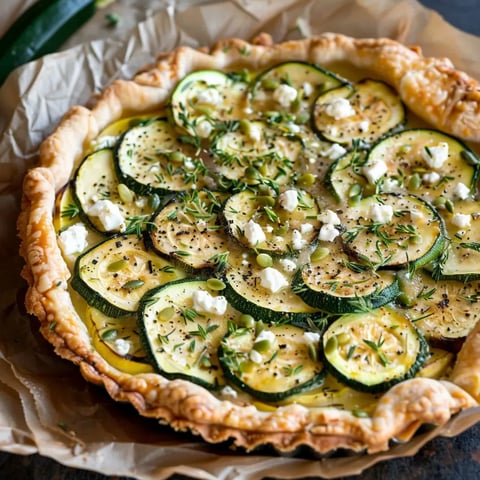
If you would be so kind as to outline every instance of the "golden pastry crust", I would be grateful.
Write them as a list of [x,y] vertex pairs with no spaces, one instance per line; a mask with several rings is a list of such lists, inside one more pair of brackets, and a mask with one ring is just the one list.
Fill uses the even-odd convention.
[[270,411],[261,411],[253,405],[244,406],[216,398],[204,388],[183,380],[170,381],[157,374],[140,374],[133,376],[116,370],[92,349],[87,329],[75,310],[67,286],[69,272],[58,246],[52,216],[56,192],[65,184],[80,161],[87,145],[104,127],[123,116],[156,110],[164,104],[177,80],[193,70],[209,68],[221,70],[246,66],[257,70],[285,60],[303,60],[323,65],[338,61],[349,62],[354,68],[363,69],[394,86],[407,106],[431,125],[468,140],[480,141],[480,91],[476,82],[454,68],[447,59],[424,58],[416,48],[408,48],[388,39],[357,39],[335,34],[328,34],[305,40],[274,44],[268,35],[262,34],[252,44],[238,39],[221,41],[210,51],[180,47],[135,77],[133,81],[117,81],[104,91],[93,108],[74,107],[41,146],[39,166],[25,176],[22,209],[18,224],[22,255],[26,263],[22,273],[29,285],[26,303],[28,311],[39,317],[42,333],[54,346],[59,355],[77,364],[86,380],[102,385],[115,400],[131,402],[140,414],[169,424],[176,429],[189,429],[210,442],[219,442],[233,438],[235,445],[251,450],[260,445],[270,444],[282,451],[291,451],[300,445],[308,445],[321,454],[339,448],[373,452],[387,449],[391,438],[408,439],[422,423],[445,424],[455,412],[477,405],[480,398],[478,359],[480,355],[480,326],[472,332],[459,356],[450,382],[419,378],[401,382],[383,395],[370,418],[358,418],[350,412],[337,409],[310,408],[293,404]]

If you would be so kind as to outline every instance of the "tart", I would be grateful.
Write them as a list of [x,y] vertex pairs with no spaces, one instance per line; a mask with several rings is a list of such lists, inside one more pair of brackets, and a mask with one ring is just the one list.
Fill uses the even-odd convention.
[[422,424],[442,425],[458,412],[477,405],[480,398],[479,378],[480,212],[476,184],[480,160],[474,149],[480,138],[480,94],[477,82],[455,68],[448,59],[424,58],[418,48],[409,48],[389,39],[356,39],[333,33],[279,44],[263,33],[250,43],[236,38],[218,42],[211,50],[180,47],[143,70],[131,81],[116,81],[99,95],[93,108],[73,107],[41,146],[39,164],[25,176],[22,209],[18,223],[27,289],[26,306],[40,321],[40,330],[58,355],[77,364],[86,380],[103,386],[114,400],[130,402],[141,414],[180,430],[189,429],[211,443],[228,441],[249,451],[268,444],[285,453],[304,445],[321,454],[340,448],[371,453],[388,449],[392,439],[408,440]]

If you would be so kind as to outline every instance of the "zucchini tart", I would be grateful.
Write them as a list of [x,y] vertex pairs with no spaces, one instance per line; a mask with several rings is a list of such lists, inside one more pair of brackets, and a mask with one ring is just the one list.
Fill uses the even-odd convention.
[[479,162],[474,144],[480,141],[480,92],[477,82],[455,68],[448,59],[426,58],[418,50],[387,39],[359,39],[333,34],[276,44],[264,33],[250,43],[239,39],[222,40],[210,50],[180,47],[143,70],[131,81],[116,81],[99,95],[93,108],[73,107],[41,146],[39,164],[26,174],[21,216],[18,223],[27,289],[26,306],[40,321],[40,330],[60,356],[77,364],[86,379],[104,387],[114,400],[130,402],[141,414],[180,430],[190,430],[212,443],[227,441],[249,450],[268,444],[285,453],[304,445],[321,454],[340,448],[371,453],[387,449],[393,439],[408,440],[422,424],[442,425],[458,412],[476,406],[480,398],[480,208],[477,189]]

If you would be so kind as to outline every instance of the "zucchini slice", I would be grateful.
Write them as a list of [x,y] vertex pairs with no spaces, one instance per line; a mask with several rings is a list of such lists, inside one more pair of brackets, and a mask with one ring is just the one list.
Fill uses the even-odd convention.
[[480,283],[476,281],[467,282],[452,280],[443,280],[435,281],[429,274],[420,271],[413,277],[404,278],[401,282],[403,294],[398,298],[410,307],[405,313],[431,344],[456,352],[462,344],[464,339],[480,319],[480,313],[476,307],[480,297]]
[[364,184],[377,182],[379,191],[388,191],[401,188],[422,197],[430,202],[439,197],[449,200],[456,200],[472,192],[478,175],[478,166],[480,160],[472,150],[459,140],[437,130],[420,128],[405,130],[391,135],[377,143],[371,150],[362,171],[365,177]]
[[92,344],[97,352],[109,363],[116,368],[124,372],[132,374],[147,373],[153,372],[153,368],[150,364],[146,353],[142,346],[138,332],[137,321],[136,316],[118,318],[108,317],[98,310],[91,307],[87,307],[85,317],[86,324],[92,339]]
[[[159,373],[170,379],[183,378],[211,389],[219,388],[225,384],[224,376],[217,357],[217,350],[229,324],[235,324],[240,314],[225,302],[221,308],[218,304],[222,302],[218,291],[210,290],[208,281],[196,279],[183,279],[154,289],[147,293],[141,302],[138,315],[139,328],[144,345]],[[201,294],[206,301],[196,299]]]
[[130,315],[136,311],[141,297],[149,290],[156,286],[184,277],[185,273],[177,269],[168,261],[151,252],[146,251],[142,238],[134,234],[112,237],[95,246],[77,258],[71,283],[72,288],[78,292],[89,304],[108,316],[115,317]]
[[442,217],[444,218],[448,237],[450,241],[447,249],[434,267],[434,276],[439,278],[461,280],[463,281],[480,280],[480,202],[471,200],[469,201],[456,201],[453,213],[442,209]]
[[223,209],[223,213],[227,226],[228,233],[244,246],[248,248],[273,254],[280,255],[298,251],[315,242],[320,226],[318,218],[319,209],[313,197],[304,191],[293,189],[289,189],[277,196],[271,195],[261,195],[257,192],[246,190],[231,196],[226,202]]
[[395,272],[384,270],[376,272],[367,266],[350,259],[335,242],[322,247],[328,254],[319,260],[311,261],[296,272],[292,284],[292,290],[308,304],[323,311],[336,314],[342,314],[363,311],[367,308],[377,308],[395,300],[399,292],[399,288]]
[[55,229],[58,233],[76,223],[80,220],[80,208],[76,203],[74,196],[72,183],[68,183],[64,188],[60,190],[56,197],[55,201],[54,224]]
[[313,64],[298,61],[296,62],[286,62],[275,66],[263,72],[258,76],[253,84],[250,95],[250,107],[256,112],[264,112],[281,111],[294,113],[298,119],[305,121],[304,116],[310,114],[310,107],[316,97],[321,93],[338,86],[345,82],[332,72]]
[[315,102],[313,110],[313,127],[321,137],[332,142],[349,146],[355,141],[360,141],[365,144],[371,144],[405,122],[405,109],[397,93],[389,86],[382,82],[370,79],[365,79],[355,84],[342,85],[319,95]]
[[207,170],[201,158],[195,156],[195,151],[192,146],[181,142],[175,128],[166,119],[162,118],[138,125],[125,132],[118,144],[115,154],[117,175],[130,189],[140,194],[147,194],[156,193],[160,195],[197,188],[201,188],[207,174]]
[[[119,182],[115,170],[113,153],[111,149],[101,149],[87,156],[80,165],[75,174],[73,195],[75,204],[79,206],[81,217],[99,232],[106,233],[116,232],[127,229],[134,219],[149,217],[153,212],[151,200],[144,196],[137,195],[124,184]],[[104,217],[93,207],[100,202],[109,202],[110,206],[118,212],[116,216],[122,220],[113,222],[114,229],[109,229],[108,213]]]
[[363,263],[377,269],[383,267],[397,267],[404,266],[409,264],[417,268],[435,259],[442,253],[445,239],[444,230],[444,222],[436,210],[428,203],[416,196],[389,193],[376,195],[364,198],[357,205],[347,208],[340,217],[345,230],[342,236],[346,248]]
[[414,376],[423,365],[428,355],[428,345],[425,340],[406,316],[396,310],[386,307],[359,314],[349,314],[341,317],[335,321],[328,327],[323,336],[323,358],[327,369],[341,381],[355,389],[371,392],[379,392],[387,390],[396,383]]
[[237,251],[231,251],[228,257],[228,266],[224,275],[226,286],[224,294],[231,305],[240,311],[267,322],[300,322],[314,320],[320,316],[317,309],[306,304],[299,296],[292,292],[290,285],[295,267],[295,263],[290,259],[287,264],[289,266],[293,264],[293,269],[285,267],[284,259],[273,258],[271,267],[264,267],[259,265],[255,252],[242,253]]
[[239,75],[232,73],[225,73],[214,70],[200,70],[189,74],[182,79],[175,88],[171,96],[171,110],[173,122],[198,141],[202,138],[208,137],[214,132],[217,121],[226,121],[245,117],[244,110],[248,83],[240,79]]
[[259,183],[260,178],[265,177],[279,184],[285,184],[290,180],[296,168],[296,163],[302,149],[302,144],[300,138],[269,127],[265,122],[244,120],[238,124],[238,128],[231,129],[219,134],[214,138],[211,148],[214,154],[214,161],[216,165],[216,172],[230,180],[240,180],[246,178],[246,182],[250,184]]
[[217,266],[220,259],[228,254],[228,237],[218,219],[218,213],[225,198],[225,194],[217,192],[195,190],[178,196],[176,200],[171,202],[156,214],[152,221],[152,227],[149,232],[151,243],[154,249],[161,254],[166,255],[178,262],[186,269],[193,270]]
[[323,365],[318,359],[317,355],[320,339],[320,335],[292,325],[271,325],[266,327],[258,333],[255,328],[237,328],[227,334],[223,339],[220,346],[218,356],[226,377],[242,390],[261,400],[276,402],[319,386],[323,383],[325,372]]

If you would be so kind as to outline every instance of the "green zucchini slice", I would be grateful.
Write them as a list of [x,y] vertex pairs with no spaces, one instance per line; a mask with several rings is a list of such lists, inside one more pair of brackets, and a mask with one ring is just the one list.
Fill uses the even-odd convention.
[[195,151],[192,146],[181,142],[175,128],[165,119],[152,119],[152,121],[137,125],[125,132],[118,144],[115,154],[117,175],[130,189],[140,194],[149,194],[156,193],[161,195],[198,188],[202,188],[207,170],[201,158],[195,157]]
[[313,127],[321,137],[332,142],[349,146],[355,141],[360,141],[365,144],[371,144],[405,122],[405,109],[397,93],[389,86],[382,82],[370,79],[365,79],[355,84],[342,85],[319,95],[315,102],[313,112]]
[[432,201],[439,197],[445,200],[458,200],[473,194],[474,185],[478,175],[478,165],[480,161],[474,152],[459,140],[437,130],[419,128],[405,130],[391,135],[377,143],[370,151],[366,162],[359,173],[364,174],[364,184],[377,183],[379,191],[406,190],[427,200]]
[[323,258],[310,262],[297,271],[292,282],[292,290],[308,304],[323,311],[336,314],[342,314],[363,311],[367,308],[377,308],[395,300],[399,292],[399,288],[395,272],[386,270],[376,271],[365,265],[353,260],[335,243],[331,243],[326,246],[320,246],[325,252]]
[[428,344],[407,317],[398,311],[384,307],[364,313],[344,315],[332,323],[325,332],[322,340],[323,348],[322,352],[325,365],[330,372],[347,385],[362,391],[377,392],[388,390],[393,385],[403,380],[413,377],[423,365],[428,355]]
[[150,364],[147,354],[143,348],[138,331],[136,316],[132,316],[116,318],[107,316],[95,308],[87,307],[85,317],[85,322],[91,336],[93,345],[96,351],[114,367],[126,372],[133,374],[153,372],[153,368]]
[[346,248],[363,263],[376,269],[384,267],[397,267],[410,265],[416,268],[422,266],[435,259],[442,253],[445,240],[443,220],[432,206],[420,198],[413,195],[407,195],[389,193],[376,195],[364,198],[357,205],[347,208],[340,217],[345,230],[342,236]]
[[480,202],[470,200],[468,201],[457,201],[453,212],[449,212],[445,210],[441,211],[443,217],[446,225],[447,235],[450,240],[447,249],[442,256],[438,260],[434,268],[434,276],[440,278],[467,281],[480,279]]
[[219,211],[225,198],[225,194],[217,192],[195,190],[178,196],[176,200],[171,202],[156,214],[152,220],[152,227],[149,231],[151,243],[154,249],[162,255],[166,255],[178,262],[188,270],[218,267],[219,259],[228,255],[228,238],[218,218]]
[[315,242],[320,226],[318,218],[319,209],[313,197],[304,191],[295,189],[288,189],[277,196],[273,195],[264,195],[248,190],[232,195],[226,202],[223,209],[223,213],[229,234],[247,248],[279,255],[299,251]]
[[229,180],[238,180],[245,179],[246,183],[252,184],[259,183],[259,179],[263,177],[272,180],[278,184],[285,184],[290,180],[295,170],[297,160],[302,150],[302,144],[300,138],[269,127],[265,122],[244,120],[238,124],[238,128],[228,130],[217,135],[213,140],[211,148],[214,154],[214,161],[216,165],[216,172]]
[[183,378],[211,389],[219,388],[225,384],[224,376],[217,357],[217,350],[229,324],[235,324],[240,314],[227,304],[218,291],[210,290],[207,281],[196,279],[184,279],[155,288],[146,294],[141,301],[138,315],[139,329],[144,345],[159,373],[170,379]]
[[184,272],[175,268],[171,263],[155,254],[146,250],[142,238],[134,234],[112,237],[90,249],[77,258],[71,283],[72,288],[78,292],[86,301],[90,305],[108,316],[115,317],[130,315],[137,311],[140,298],[149,290],[155,287],[185,276]]
[[316,65],[303,62],[286,62],[275,66],[261,73],[256,79],[250,92],[250,105],[254,112],[263,112],[282,111],[295,114],[294,121],[300,119],[303,124],[305,116],[309,116],[312,103],[319,94],[346,82],[333,73]]
[[[109,149],[101,149],[87,156],[76,171],[73,183],[74,187],[73,191],[74,203],[80,207],[80,216],[97,231],[104,233],[118,232],[127,229],[134,219],[149,217],[153,213],[152,203],[148,197],[136,194],[125,184],[119,181],[115,171],[113,151]],[[101,204],[106,207],[106,211],[102,214],[101,209],[97,209]]]
[[308,305],[289,288],[293,276],[293,272],[296,268],[295,263],[289,259],[273,258],[271,267],[260,266],[257,259],[257,255],[253,252],[243,253],[236,251],[231,251],[228,257],[228,264],[224,278],[226,285],[224,293],[230,304],[240,311],[251,315],[257,319],[261,319],[266,322],[304,321],[313,320],[319,316],[318,310]]
[[214,132],[218,121],[225,121],[243,118],[248,84],[239,79],[239,75],[225,73],[214,70],[200,70],[189,74],[178,83],[171,95],[171,110],[173,122],[183,129],[197,141],[210,136]]
[[319,386],[323,383],[325,375],[324,367],[318,359],[317,352],[319,347],[320,335],[305,330],[299,327],[291,325],[271,325],[266,327],[258,333],[255,328],[237,328],[227,334],[223,339],[220,346],[218,355],[227,379],[244,391],[261,400],[276,402]]
[[410,308],[404,312],[431,344],[450,350],[457,351],[462,344],[464,339],[480,319],[480,313],[476,307],[480,297],[480,283],[476,281],[467,282],[452,280],[441,280],[435,281],[431,276],[424,272],[417,272],[414,276],[401,279],[402,293],[398,300]]

